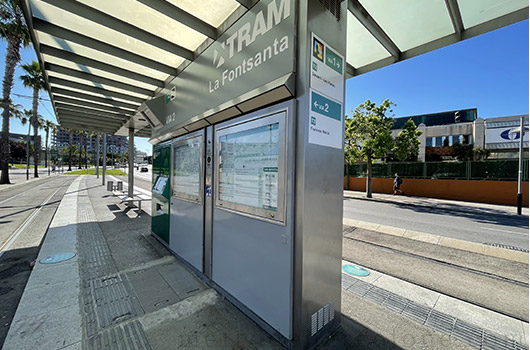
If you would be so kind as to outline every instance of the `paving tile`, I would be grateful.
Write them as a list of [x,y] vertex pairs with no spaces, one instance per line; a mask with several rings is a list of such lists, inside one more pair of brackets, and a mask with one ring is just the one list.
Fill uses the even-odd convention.
[[16,316],[24,318],[33,316],[35,315],[47,313],[73,305],[79,307],[79,281],[73,280],[59,283],[25,291],[22,297],[17,310]]
[[66,282],[79,282],[79,274],[78,261],[65,261],[65,262],[53,267],[54,263],[47,266],[43,264],[37,264],[38,268],[34,268],[34,270],[39,272],[31,274],[25,289],[26,290],[41,288]]
[[206,289],[205,284],[201,281],[181,264],[177,262],[174,262],[169,264],[165,264],[154,266],[160,274],[169,285],[177,294],[182,299],[192,296]]
[[376,286],[396,294],[413,301],[416,303],[432,308],[435,304],[440,294],[425,288],[420,287],[411,283],[387,275],[383,275],[373,283]]
[[428,243],[436,244],[440,241],[440,236],[429,234],[411,230],[406,230],[403,235],[404,238],[412,239]]
[[[67,307],[36,315],[30,315],[24,318],[16,318],[12,324],[7,338],[3,348],[5,350],[38,349],[60,349],[66,346],[80,342],[82,339],[82,327],[81,318],[78,305],[72,305]],[[77,349],[74,347],[68,350]]]
[[378,232],[392,235],[402,237],[407,230],[405,229],[394,227],[384,225],[380,225],[378,229]]

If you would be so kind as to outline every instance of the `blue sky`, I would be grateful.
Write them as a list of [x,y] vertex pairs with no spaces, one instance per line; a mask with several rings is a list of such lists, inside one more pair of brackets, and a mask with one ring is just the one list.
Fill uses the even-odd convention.
[[[346,103],[345,110],[347,114],[366,99],[379,103],[387,98],[396,104],[393,114],[397,117],[469,108],[477,108],[479,117],[484,118],[513,115],[528,114],[529,108],[529,24],[526,20],[450,46],[349,79],[346,84]],[[23,87],[18,77],[24,73],[17,67],[13,93],[27,97],[13,96],[14,102],[22,105],[27,109],[31,108],[31,89]],[[40,101],[39,113],[47,119],[56,121],[50,101]],[[152,148],[145,138],[136,138],[136,148],[151,154]],[[18,120],[11,120],[11,132],[27,134],[27,127],[22,125]],[[22,51],[22,62],[29,62],[36,57],[32,46]],[[4,73],[5,42],[0,40],[0,72]],[[46,91],[41,91],[41,98],[48,100],[49,96]]]
[[347,80],[346,89],[346,106],[345,110],[347,114],[368,99],[378,104],[387,98],[396,104],[394,111],[396,117],[431,113],[469,108],[477,108],[479,117],[484,118],[524,114],[528,114],[529,108],[529,24],[527,20],[400,62]]

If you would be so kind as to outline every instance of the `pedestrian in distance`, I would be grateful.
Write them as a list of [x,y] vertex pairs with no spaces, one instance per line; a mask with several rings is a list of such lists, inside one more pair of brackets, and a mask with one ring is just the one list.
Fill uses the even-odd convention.
[[399,177],[398,173],[395,173],[395,177],[393,183],[393,194],[396,195],[398,191],[400,194],[404,195],[404,192],[401,190],[400,189],[401,183],[402,185],[402,181],[401,177]]

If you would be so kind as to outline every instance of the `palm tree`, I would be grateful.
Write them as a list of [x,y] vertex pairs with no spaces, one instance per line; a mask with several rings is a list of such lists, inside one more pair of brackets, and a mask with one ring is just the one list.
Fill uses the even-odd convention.
[[30,142],[31,124],[32,112],[33,111],[24,109],[24,111],[21,117],[20,118],[22,125],[26,125],[27,122],[29,125],[27,138],[26,151],[26,180],[29,180],[29,174],[30,160],[29,156],[30,152]]
[[[32,103],[33,117],[32,122],[35,138],[37,135],[37,130],[42,127],[42,119],[39,119],[38,112],[38,105],[39,91],[45,88],[45,81],[39,63],[34,60],[32,62],[21,65],[21,68],[25,71],[26,75],[19,76],[25,87],[33,88],[33,99]],[[35,170],[34,177],[38,177],[38,166],[40,158],[40,144],[35,143],[35,147],[33,156],[35,165]]]
[[48,168],[48,175],[50,175],[50,170],[48,166],[48,141],[50,129],[53,132],[57,131],[56,130],[56,125],[52,122],[48,120],[45,120],[45,129],[46,133],[45,146],[46,150],[45,157],[45,167]]
[[74,129],[64,129],[67,130],[69,133],[69,144],[68,148],[69,156],[69,164],[67,172],[68,171],[72,171],[72,166],[71,168],[72,162],[72,146]]
[[10,153],[9,138],[9,122],[12,115],[10,112],[11,98],[10,94],[14,83],[14,76],[15,68],[20,60],[20,49],[22,45],[26,47],[29,43],[30,38],[28,29],[25,23],[22,9],[20,4],[20,0],[0,0],[0,37],[7,41],[7,47],[5,59],[5,66],[4,77],[2,85],[2,98],[0,101],[0,105],[3,109],[2,116],[2,129],[0,143],[0,169],[1,173],[0,180],[0,184],[9,184],[9,167],[8,162]]

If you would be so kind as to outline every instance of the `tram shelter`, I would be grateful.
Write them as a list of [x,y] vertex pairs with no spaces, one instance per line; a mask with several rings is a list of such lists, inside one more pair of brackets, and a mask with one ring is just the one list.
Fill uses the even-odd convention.
[[[184,263],[288,348],[311,348],[340,328],[341,295],[343,144],[345,79],[374,70],[528,18],[528,2],[520,0],[502,1],[431,0],[427,1],[341,0],[216,0],[204,1],[142,0],[96,1],[23,0],[23,9],[59,124],[64,127],[129,136],[130,152],[134,150],[134,137],[149,137],[154,147],[152,232]],[[129,157],[129,191],[133,191],[132,153]]]

